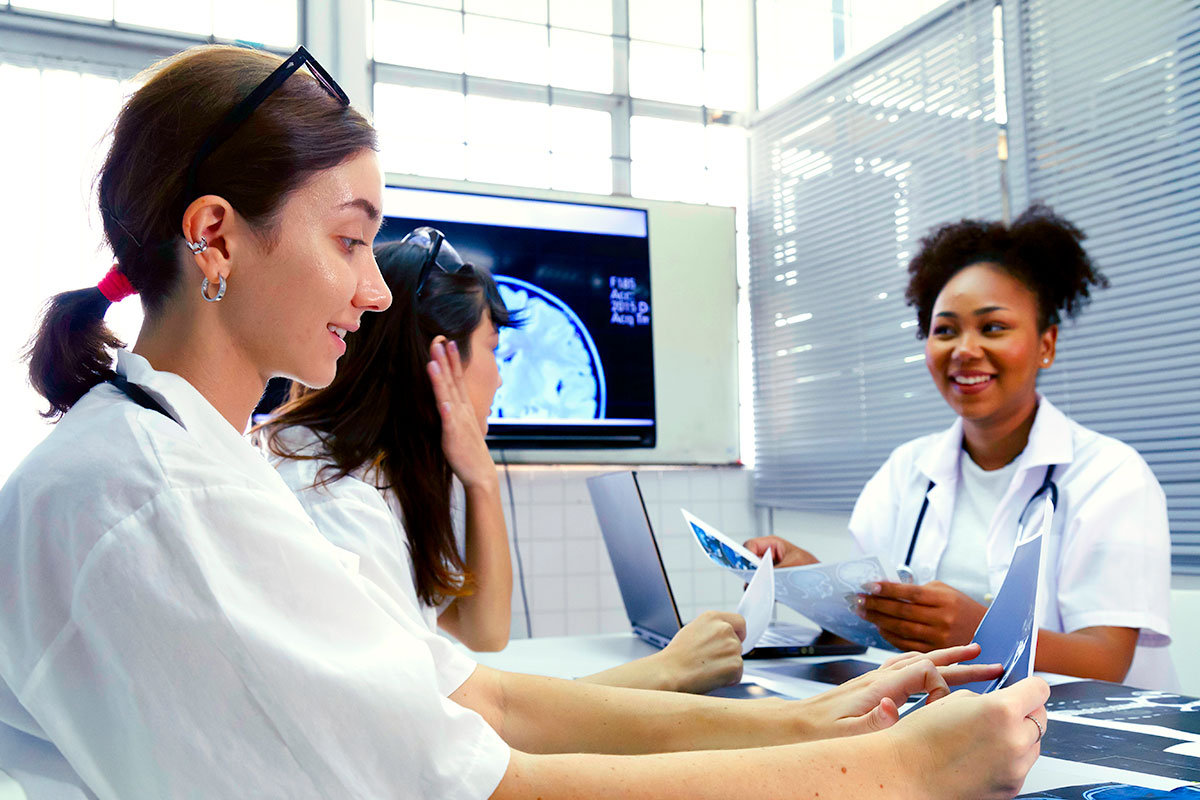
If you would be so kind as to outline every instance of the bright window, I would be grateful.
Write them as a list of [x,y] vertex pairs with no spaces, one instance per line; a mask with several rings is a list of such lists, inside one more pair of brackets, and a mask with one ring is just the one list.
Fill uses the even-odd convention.
[[613,185],[612,174],[612,162],[610,158],[582,158],[571,155],[560,155],[556,153],[551,155],[551,177],[550,188],[566,191],[600,194],[611,194]]
[[235,39],[288,49],[297,45],[298,3],[294,0],[213,0],[213,35],[223,39]]
[[704,126],[700,124],[641,116],[635,116],[631,121],[631,179],[633,192],[636,196],[701,203],[705,195],[705,145]]
[[549,0],[550,25],[554,26],[611,35],[613,29],[612,4],[601,0],[597,2],[589,2],[578,0]]
[[13,8],[48,12],[72,16],[103,20],[111,20],[113,16],[113,0],[20,0],[11,4]]
[[465,12],[536,23],[544,25],[547,21],[547,4],[545,0],[465,0],[464,6]]
[[732,54],[706,50],[704,54],[704,105],[710,108],[726,110],[741,110],[749,107],[751,103],[750,95],[749,60],[744,54]]
[[[37,424],[37,413],[46,409],[46,402],[28,386],[26,367],[19,354],[33,333],[40,308],[51,295],[96,284],[111,266],[111,254],[102,246],[103,236],[92,188],[95,174],[108,148],[106,133],[120,107],[125,88],[117,79],[65,70],[44,70],[0,63],[0,106],[27,109],[28,113],[10,115],[0,130],[0,170],[8,190],[0,194],[0,240],[5,242],[6,259],[13,265],[5,290],[5,311],[0,316],[0,359],[0,416],[20,423],[9,426],[5,447],[0,449],[0,481],[6,478],[22,457],[50,431],[49,425]],[[132,345],[141,321],[140,305],[132,298],[111,308],[108,315],[109,326],[126,342]]]
[[865,50],[943,3],[943,0],[855,0],[844,4],[849,12],[835,14],[830,3],[799,3],[794,0],[756,0],[759,108],[765,109],[802,88],[828,71],[840,60]]
[[607,112],[557,105],[550,108],[550,149],[557,154],[572,154],[606,158],[611,156],[612,131],[611,126],[612,115]]
[[630,43],[629,72],[630,92],[635,97],[699,106],[703,101],[703,67],[702,50],[675,46],[634,41]]
[[235,40],[287,49],[295,46],[298,40],[299,4],[297,0],[210,0],[190,3],[168,2],[161,0],[23,0],[11,4],[15,8],[107,21],[134,28],[149,28],[200,36],[213,36],[225,40]]
[[465,179],[465,99],[462,93],[378,83],[375,87],[375,123],[379,131],[382,163],[384,171],[458,179]]
[[747,54],[751,45],[751,25],[752,19],[751,0],[704,0],[703,13],[704,49],[709,52],[716,51],[730,53]]
[[[741,217],[746,213],[748,189],[748,147],[746,130],[739,127],[711,124],[704,127],[706,176],[706,193],[702,201],[714,205],[735,206]],[[745,226],[740,226],[739,230],[745,230]]]
[[701,0],[628,0],[630,39],[677,45],[689,48],[700,48],[702,24]]
[[466,97],[467,179],[481,182],[543,187],[550,186],[550,122],[549,107],[545,104],[472,95]]
[[447,72],[461,73],[464,69],[463,52],[463,16],[458,12],[384,0],[375,3],[374,54],[378,61]]
[[465,18],[465,61],[467,74],[510,81],[543,85],[549,83],[549,49],[546,26],[468,14]]
[[613,91],[613,42],[610,36],[553,28],[550,31],[550,82],[553,86],[607,94]]

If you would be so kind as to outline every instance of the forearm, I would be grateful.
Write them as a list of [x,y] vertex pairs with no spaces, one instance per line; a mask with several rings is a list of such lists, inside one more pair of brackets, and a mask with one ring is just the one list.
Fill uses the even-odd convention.
[[1110,627],[1095,627],[1082,629],[1071,633],[1064,633],[1039,630],[1035,668],[1040,671],[1120,683],[1125,679],[1136,647],[1138,629]]
[[467,569],[475,578],[475,589],[472,594],[456,599],[439,620],[440,625],[473,650],[490,651],[503,649],[508,643],[510,632],[512,585],[512,569],[506,528],[500,498],[498,481],[494,480],[466,487],[465,546],[464,561]]
[[814,743],[735,751],[708,751],[636,756],[587,755],[531,755],[514,751],[506,774],[492,797],[496,800],[533,797],[560,798],[645,798],[678,797],[723,799],[736,796],[858,798],[882,798],[935,797],[902,762],[887,734],[868,734],[850,741]]
[[497,671],[481,666],[451,697],[457,702],[480,713],[512,748],[529,753],[583,752],[621,754],[661,753],[685,750],[759,747],[806,741],[820,735],[805,718],[806,701],[759,700],[737,700],[623,688]]
[[668,691],[680,691],[680,675],[669,667],[662,655],[664,650],[654,654],[622,664],[595,674],[579,678],[578,681],[607,686]]

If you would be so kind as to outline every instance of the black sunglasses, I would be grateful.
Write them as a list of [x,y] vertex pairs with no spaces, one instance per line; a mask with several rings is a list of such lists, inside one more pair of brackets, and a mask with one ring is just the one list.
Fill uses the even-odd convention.
[[428,249],[419,274],[415,295],[419,297],[430,274],[435,266],[442,271],[451,274],[456,273],[466,266],[451,245],[446,244],[447,251],[451,254],[453,262],[449,268],[437,261],[442,252],[445,241],[445,235],[435,228],[426,226],[415,229],[401,238],[400,245],[411,241],[423,245]]
[[349,98],[332,77],[311,55],[302,45],[241,101],[229,113],[209,134],[202,143],[189,166],[185,184],[184,202],[194,199],[196,174],[201,163],[233,134],[267,98],[281,86],[286,80],[306,64],[319,85],[343,106],[350,106]]

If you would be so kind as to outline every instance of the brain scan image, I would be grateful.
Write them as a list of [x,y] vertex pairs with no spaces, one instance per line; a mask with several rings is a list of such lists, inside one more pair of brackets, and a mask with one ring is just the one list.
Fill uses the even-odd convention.
[[494,275],[501,297],[510,313],[523,322],[520,327],[503,328],[500,332],[497,358],[502,384],[494,399],[491,416],[498,419],[603,419],[606,412],[606,389],[603,366],[591,335],[574,311],[555,295],[531,283],[504,275]]
[[837,571],[837,577],[849,591],[856,592],[862,591],[863,585],[869,582],[886,580],[886,576],[878,569],[877,565],[865,560],[855,560],[845,562],[839,565]]
[[818,571],[795,571],[788,574],[786,579],[794,590],[798,599],[803,600],[819,599],[830,596],[834,591],[833,583],[825,573]]

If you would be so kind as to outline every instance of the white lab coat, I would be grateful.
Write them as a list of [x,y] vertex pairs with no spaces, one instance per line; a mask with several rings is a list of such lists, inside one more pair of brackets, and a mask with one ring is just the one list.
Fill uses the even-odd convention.
[[[432,632],[438,632],[438,618],[454,599],[446,598],[436,605],[424,605],[417,596],[415,573],[406,530],[402,522],[403,510],[393,492],[379,488],[387,482],[377,471],[361,469],[336,480],[325,480],[328,476],[324,469],[330,463],[316,434],[307,428],[291,427],[273,434],[289,452],[304,456],[300,458],[281,458],[264,447],[267,456],[322,534],[334,545],[358,556],[360,570],[373,581],[390,592],[403,597],[418,610],[422,623]],[[460,557],[465,551],[465,527],[462,523],[464,498],[460,484],[454,480],[451,501],[456,543]]]
[[0,727],[19,745],[0,750],[0,766],[18,779],[40,770],[32,757],[16,765],[30,739],[50,742],[99,798],[248,797],[408,797],[481,798],[490,795],[506,770],[510,750],[482,718],[447,698],[476,668],[473,662],[420,623],[415,608],[359,571],[357,558],[322,538],[274,469],[191,385],[176,375],[155,371],[140,357],[121,351],[117,370],[154,395],[181,424],[139,407],[106,384],[91,390],[17,469],[0,493]]
[[[1039,624],[1044,629],[1063,633],[1097,625],[1140,628],[1138,648],[1125,682],[1149,688],[1173,688],[1176,681],[1169,656],[1170,541],[1164,492],[1146,463],[1131,446],[1088,429],[1069,419],[1043,397],[1039,397],[1039,409],[1011,482],[992,519],[986,538],[988,581],[993,594],[1000,588],[1010,563],[1022,510],[1043,481],[1048,464],[1057,464],[1053,478],[1060,492],[1041,575],[1044,602]],[[929,503],[910,563],[920,584],[933,580],[946,545],[955,502],[962,449],[962,419],[945,431],[913,440],[897,448],[865,486],[856,503],[850,524],[851,533],[864,552],[878,555],[895,566],[903,564],[930,480]]]

